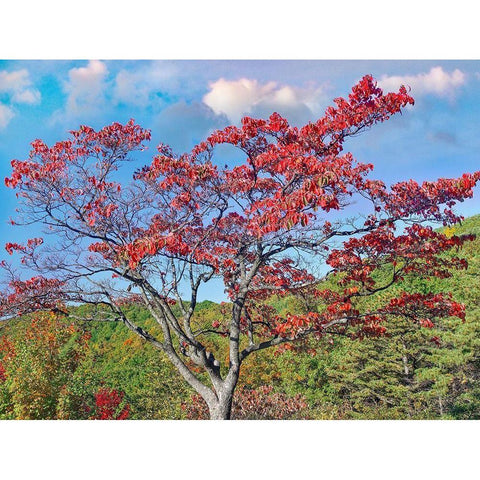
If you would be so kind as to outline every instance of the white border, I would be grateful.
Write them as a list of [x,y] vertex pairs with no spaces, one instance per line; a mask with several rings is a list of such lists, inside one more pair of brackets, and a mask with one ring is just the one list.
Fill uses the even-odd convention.
[[66,2],[62,0],[24,0],[15,2],[3,2],[0,33],[0,58],[20,59],[269,59],[479,59],[480,47],[478,40],[478,16],[473,2],[468,0],[425,2],[414,0],[391,1],[355,0],[337,0],[333,2],[306,0],[285,1],[279,0],[245,0],[229,2],[222,0],[181,0],[160,2],[156,0],[83,0],[79,2]]
[[[58,0],[28,1],[3,3],[0,36],[0,57],[6,59],[213,59],[479,59],[478,15],[472,10],[474,3],[462,0],[427,2],[404,0],[400,2],[335,1],[328,4],[314,1],[246,0],[231,2],[217,0],[164,2],[140,0],[129,2],[122,0],[68,2]],[[2,421],[0,425],[1,470],[6,479],[8,474],[15,478],[82,479],[164,478],[229,479],[333,478],[338,479],[470,478],[476,463],[477,443],[473,440],[478,428],[478,422],[332,422],[19,422]]]

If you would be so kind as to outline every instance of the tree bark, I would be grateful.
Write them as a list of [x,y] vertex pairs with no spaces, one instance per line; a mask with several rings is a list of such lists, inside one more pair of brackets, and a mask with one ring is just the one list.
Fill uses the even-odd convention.
[[240,369],[232,366],[222,386],[216,389],[216,397],[214,401],[207,401],[208,409],[209,407],[210,420],[230,420],[232,411],[233,399],[234,392],[238,381]]
[[233,397],[233,393],[230,395],[220,399],[212,405],[208,405],[209,408],[210,420],[231,420],[232,403]]

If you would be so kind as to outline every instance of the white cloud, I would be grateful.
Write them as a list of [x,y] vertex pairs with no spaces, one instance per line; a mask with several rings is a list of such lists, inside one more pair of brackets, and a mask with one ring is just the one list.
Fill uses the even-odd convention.
[[32,82],[28,70],[23,69],[11,72],[5,71],[0,71],[0,93],[4,93],[8,95],[12,103],[21,103],[32,104],[39,103],[41,98],[40,92],[36,89],[32,87]]
[[86,67],[73,68],[68,72],[69,81],[65,83],[64,88],[68,94],[65,111],[66,114],[76,116],[99,112],[104,104],[105,100],[106,79],[108,72],[106,65],[102,62],[97,60],[91,60]]
[[30,104],[36,104],[40,102],[41,96],[39,91],[35,89],[28,89],[23,91],[15,93],[12,97],[12,102]]
[[383,75],[378,83],[380,87],[386,91],[397,91],[401,84],[411,87],[411,92],[414,97],[417,95],[432,94],[442,97],[453,99],[455,95],[455,90],[466,82],[466,77],[465,73],[458,69],[456,69],[450,73],[444,71],[441,65],[430,69],[429,73],[421,73],[416,75],[394,76]]
[[313,86],[303,88],[286,85],[278,85],[275,81],[262,84],[255,80],[244,78],[231,81],[222,78],[209,84],[210,90],[203,98],[203,102],[218,114],[225,114],[233,123],[238,123],[243,116],[254,113],[267,114],[277,111],[282,114],[300,121],[313,114],[318,113],[325,100],[323,87]]
[[0,105],[0,129],[4,129],[8,125],[10,121],[14,116],[12,109],[5,105],[1,104]]
[[137,70],[131,71],[123,69],[116,75],[113,95],[116,102],[143,107],[149,104],[151,100],[151,95],[172,88],[172,81],[175,82],[174,78],[177,72],[175,67],[164,62],[153,62],[146,66]]
[[33,88],[28,69],[22,69],[10,72],[5,70],[0,71],[0,93],[4,99],[4,103],[0,103],[0,129],[5,129],[15,115],[15,110],[11,107],[15,104],[35,104],[40,102],[41,96],[40,92],[35,88]]

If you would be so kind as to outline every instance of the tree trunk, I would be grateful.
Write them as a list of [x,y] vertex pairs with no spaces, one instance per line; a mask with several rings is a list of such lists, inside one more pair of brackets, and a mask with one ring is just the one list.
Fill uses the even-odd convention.
[[230,395],[223,398],[219,399],[219,401],[212,405],[208,405],[209,408],[210,420],[230,420],[231,418],[232,403],[233,395]]
[[207,403],[211,420],[230,420],[232,411],[233,397],[239,374],[239,369],[231,369],[224,384],[216,390],[216,396],[215,400]]

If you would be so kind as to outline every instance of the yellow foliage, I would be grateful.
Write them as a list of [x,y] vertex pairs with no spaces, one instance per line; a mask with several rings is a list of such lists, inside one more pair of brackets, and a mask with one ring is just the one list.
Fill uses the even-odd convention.
[[446,227],[444,230],[444,234],[445,234],[447,238],[451,238],[456,232],[456,227],[454,226],[450,226],[452,227]]

